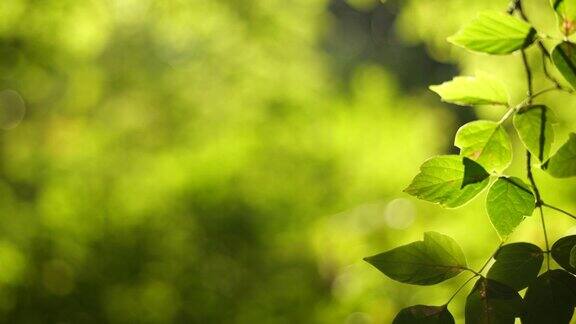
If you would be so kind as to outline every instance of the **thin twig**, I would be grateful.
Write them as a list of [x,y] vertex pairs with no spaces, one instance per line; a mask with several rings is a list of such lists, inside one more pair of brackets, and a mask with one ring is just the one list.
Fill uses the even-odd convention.
[[[527,176],[531,184],[532,189],[534,193],[536,202],[536,206],[539,210],[544,237],[545,241],[546,251],[550,251],[548,236],[546,227],[545,222],[543,208],[543,204],[541,196],[532,172],[531,157],[531,153],[527,150],[527,161],[526,165],[527,169]],[[550,270],[550,255],[551,254],[547,253],[547,269]]]
[[542,206],[546,207],[559,212],[568,216],[574,219],[576,219],[576,215],[569,212],[560,208],[550,205],[546,203],[542,203]]
[[479,276],[478,274],[474,274],[474,275],[465,281],[452,295],[446,303],[445,305],[448,305],[455,297],[470,281]]
[[[546,251],[550,251],[549,244],[549,242],[546,228],[544,216],[543,208],[540,204],[538,207],[540,214],[542,226],[544,234],[545,241]],[[550,253],[548,253],[546,254],[547,258],[547,269],[550,270]]]
[[478,272],[479,273],[481,274],[482,272],[487,266],[492,259],[493,259],[500,249],[505,242],[504,239],[498,246],[497,248],[488,259],[487,259]]
[[527,57],[526,52],[525,50],[521,50],[521,55],[527,78],[527,90],[528,104],[532,103],[533,90],[533,86],[532,73]]

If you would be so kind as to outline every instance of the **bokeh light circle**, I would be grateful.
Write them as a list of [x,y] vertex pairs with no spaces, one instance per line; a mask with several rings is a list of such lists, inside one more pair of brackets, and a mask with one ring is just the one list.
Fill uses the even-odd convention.
[[16,127],[20,124],[24,117],[26,112],[26,107],[25,103],[23,99],[17,91],[11,90],[9,89],[7,90],[0,91],[0,129],[4,130],[8,130],[12,129]]

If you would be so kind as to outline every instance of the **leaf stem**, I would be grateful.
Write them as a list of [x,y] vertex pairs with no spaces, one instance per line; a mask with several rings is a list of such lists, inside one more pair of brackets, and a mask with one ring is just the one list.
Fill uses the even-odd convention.
[[[527,176],[531,184],[535,197],[536,202],[536,206],[539,210],[543,232],[544,237],[545,241],[546,251],[550,251],[548,236],[545,221],[543,207],[543,202],[538,188],[533,175],[532,170],[531,157],[532,157],[531,153],[527,150],[526,168],[527,166]],[[546,255],[547,265],[547,269],[550,270],[550,255],[548,252]]]
[[527,79],[527,90],[528,104],[532,104],[533,88],[533,82],[532,73],[527,57],[526,52],[525,50],[521,50],[521,55]]
[[[544,235],[546,248],[546,251],[550,251],[548,237],[545,222],[543,208],[541,205],[538,208],[540,212],[541,221]],[[547,265],[547,269],[550,270],[550,253],[546,253]]]
[[477,273],[475,273],[475,274],[464,282],[452,295],[446,303],[445,305],[448,305],[456,296],[470,281],[479,276],[481,275]]
[[560,208],[553,206],[543,202],[542,205],[543,206],[559,212],[568,216],[574,219],[576,219],[576,215],[569,212]]
[[486,268],[489,263],[494,257],[496,254],[500,249],[505,242],[504,240],[500,242],[500,243],[496,249],[488,259],[487,259],[478,272],[479,273],[481,274],[484,269]]

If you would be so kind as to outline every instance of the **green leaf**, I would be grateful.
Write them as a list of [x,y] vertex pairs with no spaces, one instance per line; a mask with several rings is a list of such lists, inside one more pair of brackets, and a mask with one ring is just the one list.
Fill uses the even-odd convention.
[[423,163],[420,168],[420,172],[413,180],[409,187],[403,190],[409,194],[424,200],[440,204],[446,207],[451,208],[459,207],[472,199],[488,185],[489,179],[489,174],[482,166],[470,159],[465,157],[453,155],[444,155],[431,158]]
[[387,276],[394,280],[409,284],[422,285],[432,285],[444,281],[457,275],[467,267],[466,259],[459,245],[450,237],[434,232],[426,232],[424,235],[424,240],[411,243],[364,259]]
[[569,261],[569,263],[571,267],[575,267],[576,265],[576,247],[573,247],[570,252]]
[[514,324],[515,318],[520,316],[523,312],[523,301],[517,291],[499,282],[484,278],[480,278],[476,283],[470,294],[468,296],[466,301],[465,316],[465,324],[492,324],[496,323],[505,324],[509,323]]
[[554,243],[551,249],[551,255],[554,260],[563,268],[571,273],[576,274],[576,266],[571,265],[570,261],[571,257],[571,253],[576,245],[576,235],[572,235],[561,238]]
[[535,207],[535,199],[533,194],[529,187],[519,179],[514,177],[500,177],[489,189],[486,202],[486,206],[489,217],[495,229],[502,238],[506,237],[513,232],[518,225],[522,222],[525,217],[531,215]]
[[547,164],[547,172],[551,175],[558,178],[564,178],[576,176],[576,133],[571,133],[569,139],[550,159]]
[[508,54],[520,49],[525,48],[532,44],[536,37],[536,31],[531,25],[516,17],[497,12],[484,12],[469,24],[460,30],[454,35],[448,38],[449,42],[467,49],[473,51],[491,54]]
[[569,323],[572,317],[576,300],[576,278],[564,270],[550,270],[540,276],[529,286],[525,295],[525,299],[526,313],[523,319],[522,323],[527,324],[541,324],[545,323],[556,324],[565,324]]
[[455,140],[455,145],[461,149],[460,154],[471,159],[476,161],[489,171],[501,171],[508,167],[512,159],[512,148],[509,136],[501,125],[496,122],[484,120],[479,120],[464,125],[458,130]]
[[576,1],[572,0],[550,0],[551,4],[553,8],[556,13],[558,20],[559,29],[564,35],[568,36],[572,34],[576,31]]
[[552,124],[555,119],[551,110],[543,105],[534,105],[532,106],[527,106],[516,113],[513,119],[513,123],[521,140],[530,153],[537,158],[541,163],[548,159],[553,141],[554,141],[554,132]]
[[453,317],[447,308],[447,305],[437,306],[416,305],[404,309],[400,311],[393,321],[393,324],[454,324],[455,322]]
[[521,290],[527,287],[533,280],[537,278],[539,272],[544,258],[543,251],[538,247],[529,243],[520,242],[505,245],[500,248],[494,257],[496,261],[491,267],[487,274],[487,278],[497,281],[517,290]]
[[456,76],[453,80],[445,82],[439,85],[430,86],[430,89],[435,92],[441,97],[442,101],[465,106],[482,105],[509,105],[509,95],[505,86],[502,82],[483,73],[479,73],[476,77],[466,76]]
[[557,69],[562,75],[566,81],[570,84],[573,89],[576,89],[576,44],[569,42],[565,41],[557,45],[553,50],[551,54],[552,61]]

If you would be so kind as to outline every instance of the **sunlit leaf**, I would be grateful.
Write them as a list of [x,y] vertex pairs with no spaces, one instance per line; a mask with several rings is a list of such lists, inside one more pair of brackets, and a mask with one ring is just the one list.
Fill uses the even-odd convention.
[[574,311],[576,300],[576,277],[563,270],[550,270],[541,275],[529,286],[525,295],[525,304],[526,312],[522,323],[527,324],[541,324],[545,323],[558,324],[565,324],[569,323]]
[[393,320],[393,324],[454,324],[455,322],[453,317],[445,305],[441,306],[437,306],[415,305],[401,310]]
[[529,187],[519,179],[514,177],[500,177],[489,189],[486,202],[486,208],[491,221],[494,227],[500,236],[504,238],[513,232],[518,225],[522,222],[525,217],[531,215],[535,207],[535,199],[533,194]]
[[543,252],[539,247],[529,243],[522,242],[518,243],[513,243],[502,246],[498,251],[494,257],[496,261],[491,267],[487,274],[487,278],[497,281],[515,289],[520,290],[525,288],[538,276],[544,257]]
[[487,171],[502,171],[509,165],[512,159],[512,149],[510,139],[506,131],[496,122],[484,120],[479,120],[464,125],[458,131],[455,138],[455,145],[461,149],[460,154],[474,160],[483,166]]
[[493,280],[485,278],[480,278],[476,283],[474,287],[468,296],[466,301],[465,316],[466,324],[491,324],[495,323],[508,324],[506,323],[514,324],[515,318],[520,316],[523,312],[523,301],[517,291],[503,284]]
[[441,204],[446,207],[454,208],[462,205],[469,201],[484,189],[488,184],[489,178],[489,174],[482,166],[470,159],[465,157],[453,155],[445,155],[432,158],[423,163],[420,168],[420,172],[405,191],[409,194],[424,200]]
[[554,117],[552,111],[543,105],[527,106],[516,113],[513,119],[513,123],[521,140],[530,153],[537,158],[541,163],[548,159],[553,141],[554,141],[554,132],[552,124],[555,118]]
[[448,38],[449,42],[473,51],[494,54],[508,54],[517,50],[527,47],[535,40],[536,32],[534,28],[529,24],[516,17],[498,12],[486,12],[480,14],[477,18],[460,30],[454,35]]
[[555,66],[562,75],[566,81],[570,84],[572,88],[576,89],[576,44],[569,42],[565,41],[557,45],[552,51],[551,56],[553,62]]
[[553,8],[557,15],[559,28],[562,33],[567,36],[573,34],[576,30],[576,0],[550,0],[551,4]]
[[394,280],[406,283],[418,285],[432,285],[444,281],[457,275],[467,267],[466,259],[459,245],[451,237],[434,232],[426,232],[424,235],[424,240],[415,242],[393,249],[389,251],[365,258],[366,261],[375,267],[387,276]]
[[576,245],[576,235],[572,235],[561,238],[554,243],[551,249],[551,255],[554,260],[562,267],[566,270],[576,275],[576,267],[571,264],[570,260],[572,251]]
[[443,101],[465,106],[482,105],[508,105],[509,101],[509,95],[505,86],[502,82],[483,73],[479,73],[476,77],[468,76],[456,76],[453,80],[445,82],[439,85],[430,86],[430,89],[438,94]]
[[560,178],[564,178],[576,176],[576,133],[571,133],[568,141],[552,156],[547,164],[547,170],[549,174],[555,177]]

